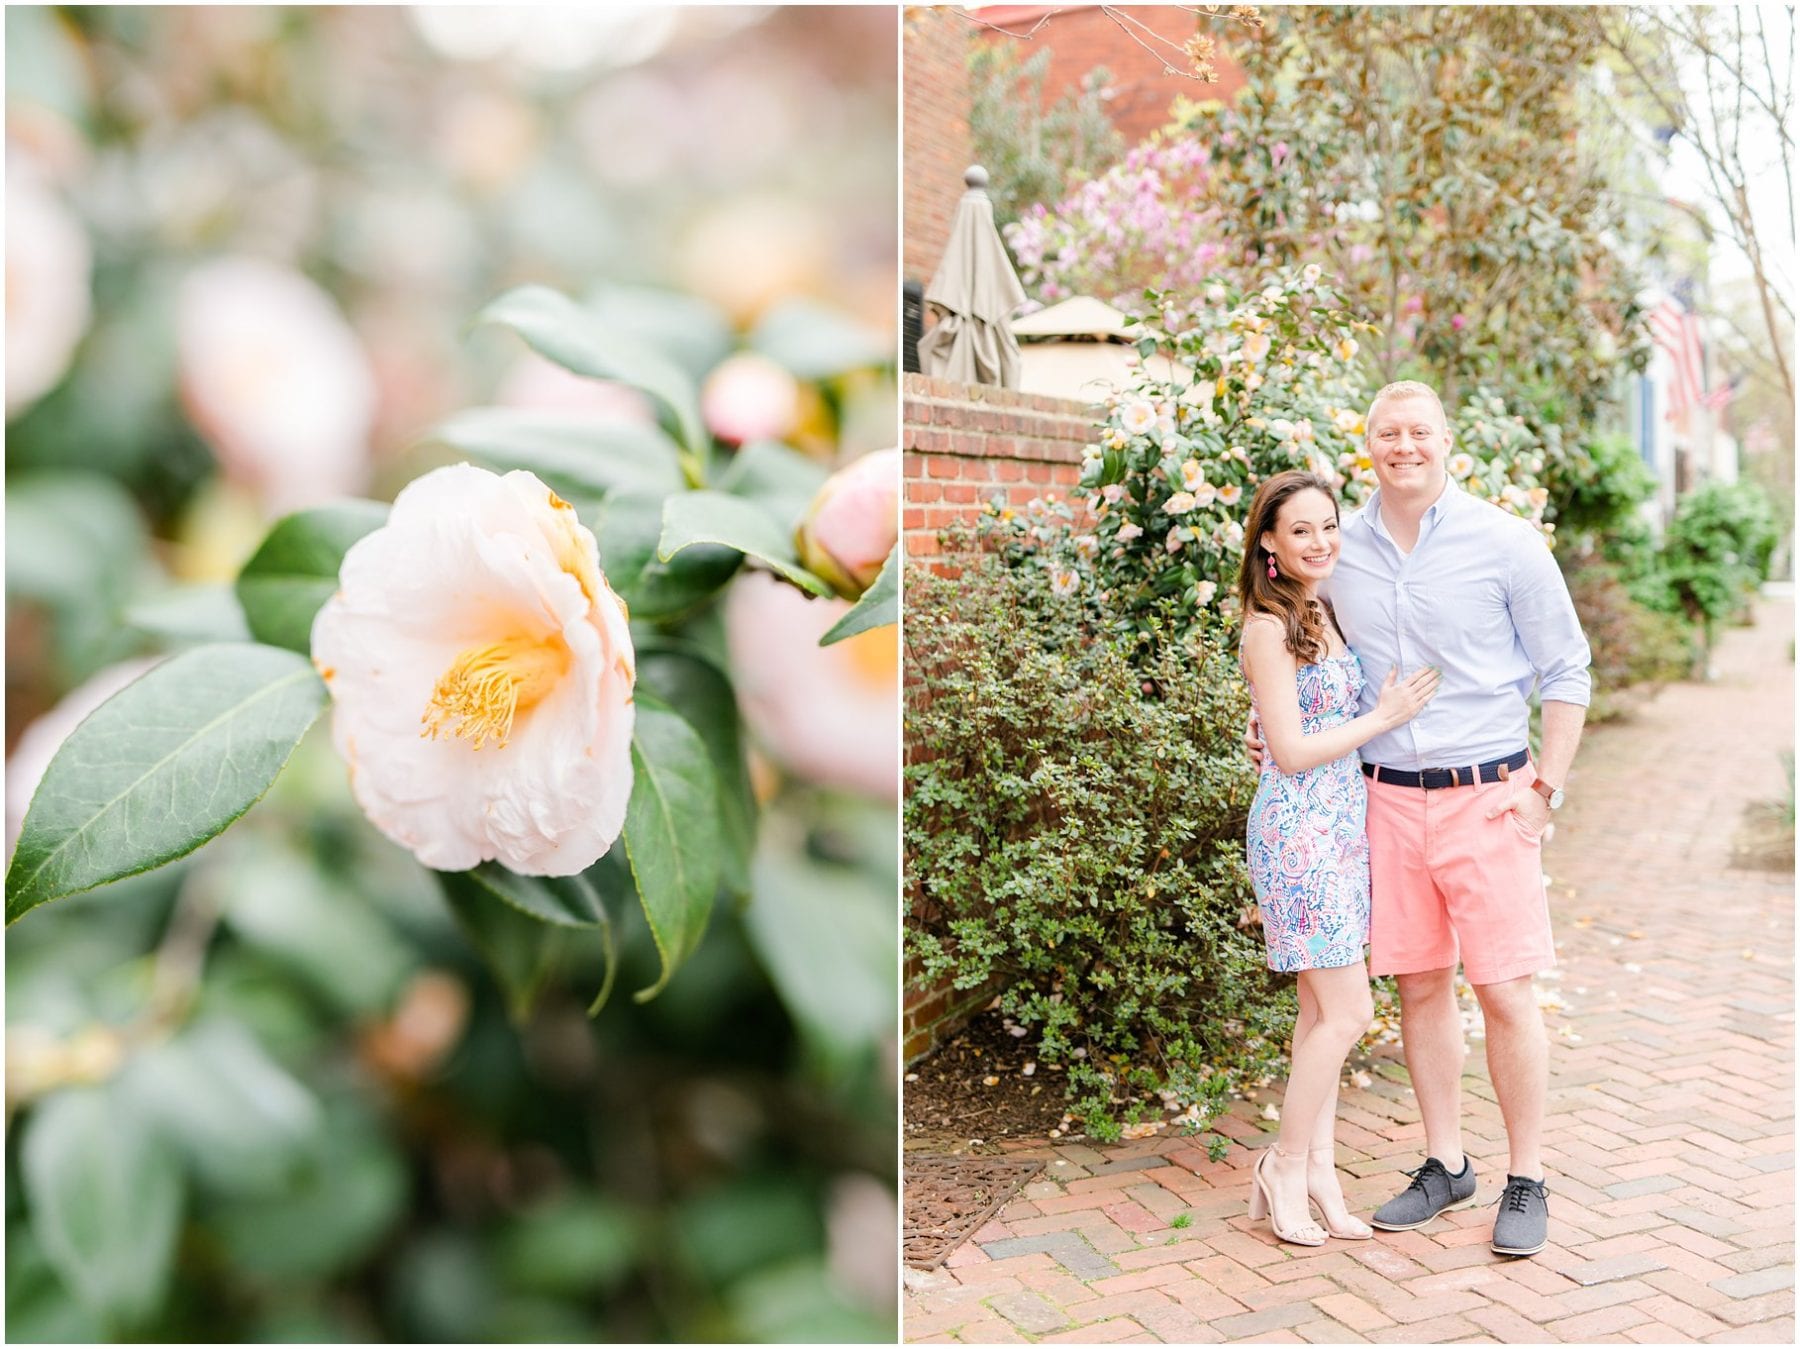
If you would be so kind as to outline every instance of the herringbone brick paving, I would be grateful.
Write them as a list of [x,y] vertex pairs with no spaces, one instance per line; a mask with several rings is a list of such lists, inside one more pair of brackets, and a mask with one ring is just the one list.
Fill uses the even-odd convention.
[[[1668,687],[1630,722],[1589,731],[1546,857],[1561,965],[1541,986],[1553,1043],[1546,1158],[1552,1197],[1550,1243],[1535,1259],[1498,1258],[1486,1245],[1507,1153],[1475,1025],[1465,1086],[1465,1144],[1481,1173],[1483,1207],[1443,1216],[1425,1229],[1308,1249],[1283,1245],[1245,1216],[1250,1164],[1271,1128],[1247,1102],[1221,1121],[1221,1130],[1244,1144],[1215,1164],[1193,1138],[1161,1137],[1109,1147],[1023,1144],[1048,1170],[933,1273],[907,1272],[905,1337],[922,1342],[1793,1342],[1792,876],[1730,867],[1731,841],[1747,805],[1784,794],[1780,752],[1793,748],[1792,601],[1762,600],[1755,628],[1727,632],[1716,655],[1716,681]],[[1389,1195],[1422,1152],[1422,1130],[1396,1047],[1382,1049],[1369,1088],[1344,1088],[1338,1150],[1352,1209],[1365,1214]]]

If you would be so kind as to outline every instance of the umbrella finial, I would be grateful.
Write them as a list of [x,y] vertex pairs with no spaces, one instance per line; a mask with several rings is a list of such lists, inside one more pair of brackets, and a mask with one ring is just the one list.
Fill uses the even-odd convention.
[[965,185],[971,190],[984,192],[989,182],[989,175],[986,169],[979,165],[972,165],[965,169],[964,178]]

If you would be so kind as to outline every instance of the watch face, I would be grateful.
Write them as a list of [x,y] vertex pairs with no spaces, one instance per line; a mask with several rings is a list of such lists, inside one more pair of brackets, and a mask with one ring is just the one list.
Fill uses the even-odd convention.
[[1564,801],[1564,792],[1560,789],[1554,789],[1549,798],[1549,805],[1552,810],[1560,809]]

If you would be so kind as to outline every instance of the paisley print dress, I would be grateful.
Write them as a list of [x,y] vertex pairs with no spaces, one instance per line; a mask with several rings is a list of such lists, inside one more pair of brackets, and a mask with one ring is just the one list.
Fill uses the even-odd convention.
[[[1370,904],[1369,853],[1365,831],[1366,787],[1355,752],[1296,774],[1281,773],[1270,754],[1265,756],[1247,828],[1249,869],[1261,913],[1270,969],[1283,972],[1351,965],[1362,959],[1368,937]],[[1296,678],[1303,733],[1312,735],[1355,718],[1363,680],[1359,661],[1352,652],[1298,668]]]

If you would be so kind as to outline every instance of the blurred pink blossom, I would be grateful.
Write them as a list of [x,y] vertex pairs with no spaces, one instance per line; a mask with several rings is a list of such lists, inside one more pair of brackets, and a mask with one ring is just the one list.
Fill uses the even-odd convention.
[[237,255],[202,264],[183,281],[176,306],[177,347],[181,396],[188,413],[213,448],[226,475],[253,488],[271,513],[283,513],[363,490],[367,480],[369,440],[376,412],[377,385],[365,350],[331,297],[300,272],[259,259]]
[[845,788],[884,800],[897,799],[899,784],[898,628],[891,624],[821,648],[817,640],[851,608],[847,601],[813,599],[764,572],[743,573],[728,589],[725,607],[726,637],[740,704],[746,721],[758,743],[797,776],[821,784]]
[[797,426],[800,416],[800,389],[793,375],[774,361],[755,353],[743,352],[730,357],[709,373],[701,393],[702,416],[709,430],[722,440],[740,444],[759,439],[782,439]]
[[74,216],[27,165],[24,156],[14,153],[6,174],[6,314],[5,409],[9,418],[52,389],[62,378],[90,321],[91,250],[86,235]]

